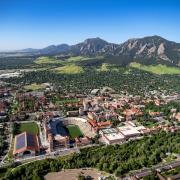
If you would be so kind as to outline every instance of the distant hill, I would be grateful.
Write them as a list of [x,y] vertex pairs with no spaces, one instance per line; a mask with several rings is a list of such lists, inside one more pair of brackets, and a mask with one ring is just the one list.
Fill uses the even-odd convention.
[[[123,43],[119,44],[110,43],[106,41],[99,38],[95,38],[87,39],[83,42],[71,46],[66,44],[52,45],[42,49],[31,49],[31,48],[13,52],[18,55],[40,55],[38,56],[45,55],[51,56],[57,55],[80,56],[78,55],[87,56],[104,56],[105,58],[112,59],[113,63],[122,64],[128,64],[132,62],[136,62],[144,64],[163,64],[176,66],[180,66],[180,43],[169,41],[159,36],[149,36],[149,37],[130,39]],[[0,53],[0,57],[3,54],[3,53]],[[6,56],[10,53],[5,53]],[[12,51],[10,54],[12,55]]]

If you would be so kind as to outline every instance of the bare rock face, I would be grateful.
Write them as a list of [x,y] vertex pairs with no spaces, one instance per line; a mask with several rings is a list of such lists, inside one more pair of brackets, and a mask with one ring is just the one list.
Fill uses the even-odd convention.
[[159,46],[158,51],[157,52],[158,56],[164,54],[165,50],[164,44],[162,42]]
[[146,55],[150,56],[154,53],[156,52],[156,46],[151,47],[148,51],[148,54]]
[[144,52],[144,51],[147,47],[147,44],[145,44],[145,46],[144,44],[136,54],[140,54]]
[[83,42],[70,46],[66,44],[57,45],[57,46],[53,45],[39,50],[27,49],[18,52],[24,52],[32,53],[40,55],[71,55],[78,56],[76,55],[89,56],[96,56],[98,55],[115,57],[117,61],[121,61],[123,58],[127,63],[134,61],[134,60],[142,62],[148,60],[148,63],[152,63],[156,62],[161,63],[167,63],[167,61],[173,65],[179,66],[180,62],[180,43],[171,42],[159,36],[149,36],[149,37],[130,39],[121,44],[110,43],[102,39],[98,38],[91,38],[87,39]]
[[134,39],[135,40],[129,40],[129,42],[128,46],[129,50],[131,50],[136,47],[136,46],[138,42],[138,41]]
[[180,61],[179,59],[177,66],[180,67]]

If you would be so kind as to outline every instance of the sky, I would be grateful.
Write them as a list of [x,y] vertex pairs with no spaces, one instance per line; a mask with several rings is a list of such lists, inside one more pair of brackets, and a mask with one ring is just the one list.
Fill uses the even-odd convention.
[[29,48],[42,48],[53,44],[57,45],[62,43],[73,44],[83,41],[88,38],[99,37],[108,41],[119,44],[131,38],[140,38],[145,36],[158,35],[173,41],[180,42],[180,0],[0,0],[0,50],[11,50]]

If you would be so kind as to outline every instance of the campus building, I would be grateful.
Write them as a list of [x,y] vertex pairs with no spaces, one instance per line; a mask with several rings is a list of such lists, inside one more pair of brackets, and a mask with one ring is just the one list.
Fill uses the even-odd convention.
[[36,135],[25,132],[24,132],[20,134],[15,136],[14,148],[13,155],[16,157],[30,156],[34,156],[40,152],[40,142],[38,136]]
[[106,129],[99,130],[101,131],[99,132],[102,137],[102,139],[106,144],[121,143],[125,141],[125,139],[124,135],[123,135],[115,128],[110,128]]

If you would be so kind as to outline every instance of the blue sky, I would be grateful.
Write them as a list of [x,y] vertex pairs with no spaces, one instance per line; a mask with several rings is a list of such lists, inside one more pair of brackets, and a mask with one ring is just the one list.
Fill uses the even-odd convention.
[[94,37],[99,37],[111,42],[120,43],[130,38],[158,35],[173,41],[180,42],[180,0],[100,0],[0,0],[0,50],[21,49],[30,47],[35,48],[39,48],[54,44],[59,44],[63,43],[74,44],[82,41],[87,38]]

